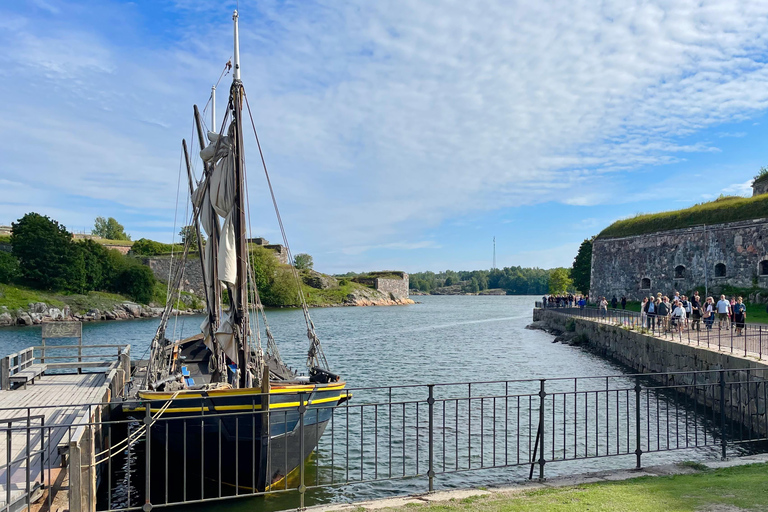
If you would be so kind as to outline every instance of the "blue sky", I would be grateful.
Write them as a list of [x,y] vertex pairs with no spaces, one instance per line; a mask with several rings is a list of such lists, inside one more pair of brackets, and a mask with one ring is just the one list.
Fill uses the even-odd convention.
[[[569,266],[581,241],[620,217],[687,206],[726,193],[747,194],[749,181],[768,158],[768,2],[631,1],[475,2],[241,0],[240,5],[243,77],[293,252],[312,253],[316,269],[327,272],[402,269],[409,271],[490,268],[493,236],[497,237],[497,266]],[[186,181],[182,181],[177,208],[181,137],[192,141],[192,104],[205,105],[210,89],[231,54],[231,2],[192,0],[139,2],[31,0],[0,5],[0,98],[0,224],[8,224],[31,210],[50,215],[74,231],[89,230],[96,216],[115,216],[134,237],[170,241],[186,219]],[[246,142],[252,232],[279,243],[278,230],[252,140]],[[219,122],[231,77],[225,77],[218,91]]]

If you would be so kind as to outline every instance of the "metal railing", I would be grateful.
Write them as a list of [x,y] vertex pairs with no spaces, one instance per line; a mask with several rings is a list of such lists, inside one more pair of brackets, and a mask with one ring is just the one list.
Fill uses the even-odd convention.
[[[721,370],[672,373],[354,388],[343,391],[351,399],[341,405],[313,404],[309,392],[298,399],[303,406],[287,409],[252,409],[225,413],[210,411],[202,398],[174,399],[174,406],[185,406],[183,417],[156,412],[169,402],[143,403],[146,411],[135,416],[71,424],[45,424],[46,438],[61,438],[60,445],[69,448],[70,488],[77,489],[77,481],[102,482],[97,504],[94,496],[70,496],[70,510],[84,509],[88,501],[99,511],[140,510],[149,504],[153,507],[271,494],[291,494],[302,508],[308,492],[339,486],[386,486],[385,482],[398,481],[397,494],[431,491],[442,482],[455,482],[455,474],[518,467],[530,475],[545,478],[551,465],[580,460],[632,457],[635,467],[641,467],[646,454],[700,448],[714,450],[723,457],[743,444],[768,440],[768,389],[763,370]],[[272,429],[295,433],[295,443],[270,443],[267,466],[269,491],[257,492],[257,456],[261,446],[255,431],[267,419]],[[315,451],[286,478],[273,478],[275,464],[287,467],[293,452],[315,437],[321,438]],[[59,463],[55,451],[48,449],[43,460],[43,474]],[[230,453],[221,446],[232,433],[235,440]],[[91,404],[88,411],[108,410],[110,404]],[[330,412],[326,426],[317,422],[324,412]],[[42,428],[20,426],[13,429],[23,432]],[[174,452],[173,441],[181,451]]]
[[676,320],[670,315],[662,316],[653,314],[647,315],[637,312],[619,309],[601,309],[593,307],[577,308],[547,307],[546,310],[566,315],[630,329],[652,336],[738,355],[751,356],[762,361],[768,344],[768,325],[753,323],[737,323],[728,318],[720,319],[715,312],[710,318]]
[[[0,508],[3,512],[30,506],[33,491],[44,487],[46,483],[45,472],[46,454],[45,431],[45,416],[31,415],[27,410],[27,416],[0,419],[0,437],[4,442],[0,452],[5,451],[4,457],[0,457],[0,499],[2,503]],[[14,478],[14,472],[20,472],[20,477]],[[21,479],[21,488],[17,489],[16,484]]]

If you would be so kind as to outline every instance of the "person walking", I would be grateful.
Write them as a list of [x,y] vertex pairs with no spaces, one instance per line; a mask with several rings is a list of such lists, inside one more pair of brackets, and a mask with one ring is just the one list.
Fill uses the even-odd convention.
[[691,302],[691,329],[695,330],[700,332],[700,322],[702,315],[701,307],[703,307],[699,301],[698,293],[695,293]]
[[682,334],[683,327],[685,323],[687,317],[686,312],[682,304],[682,301],[677,300],[673,304],[674,308],[671,315],[672,327],[678,334]]
[[645,327],[647,322],[647,308],[648,298],[644,297],[641,303],[640,309],[641,319],[640,325],[641,327]]
[[612,309],[616,309],[617,307],[618,300],[616,296],[614,295],[611,300],[611,307]]
[[708,330],[711,330],[714,323],[715,315],[715,308],[714,299],[711,297],[707,297],[706,301],[703,307],[703,318],[706,326]]
[[626,297],[624,296],[622,296],[621,301],[621,307],[624,311],[626,309],[627,301]]
[[746,306],[743,302],[743,297],[738,297],[737,301],[733,308],[735,328],[737,336],[741,336],[743,330],[745,326],[746,314]]
[[665,295],[662,300],[657,306],[657,315],[658,319],[657,322],[660,322],[660,331],[665,332],[669,331],[669,323],[670,307],[668,301],[667,303],[668,299]]
[[719,300],[716,305],[718,320],[718,326],[721,331],[723,322],[725,322],[727,328],[728,326],[729,316],[731,308],[728,299],[727,301],[725,295],[721,295]]
[[685,322],[686,328],[689,324],[689,320],[691,319],[692,315],[692,304],[688,297],[684,295],[682,297],[682,305],[684,308],[686,312],[686,320]]
[[651,330],[655,329],[655,302],[653,296],[650,296],[645,306],[645,310],[647,322],[647,328]]
[[601,297],[599,304],[600,311],[603,318],[607,318],[607,313],[608,303],[605,297]]

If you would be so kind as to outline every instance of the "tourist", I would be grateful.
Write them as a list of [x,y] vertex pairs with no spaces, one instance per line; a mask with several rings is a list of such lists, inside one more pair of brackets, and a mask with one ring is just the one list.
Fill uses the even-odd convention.
[[672,328],[681,334],[687,317],[686,312],[682,304],[682,300],[676,300],[672,303],[674,308],[671,315],[672,323]]
[[719,300],[716,305],[718,319],[718,323],[719,329],[722,329],[723,322],[725,322],[728,328],[729,315],[731,310],[730,302],[726,299],[725,295],[721,295]]
[[611,300],[611,307],[612,309],[616,309],[617,307],[618,300],[616,296],[614,295]]
[[707,297],[706,301],[703,307],[703,312],[702,316],[704,320],[706,326],[708,330],[711,330],[714,322],[715,316],[715,308],[714,299],[711,297]]
[[669,329],[669,316],[671,312],[671,309],[666,296],[664,296],[657,306],[657,323],[659,323],[659,328],[661,332],[667,332]]
[[736,296],[732,296],[729,303],[730,305],[729,317],[731,324],[731,328],[733,331],[734,321],[734,307],[737,303]]
[[583,310],[584,309],[586,305],[586,301],[584,297],[582,296],[579,300],[578,302],[579,308]]
[[624,311],[626,309],[627,301],[626,297],[624,296],[622,296],[621,301],[621,307]]
[[641,321],[640,323],[641,327],[645,327],[647,322],[647,308],[648,298],[644,297],[643,298],[640,308],[640,315]]
[[599,306],[600,312],[602,317],[605,318],[607,317],[607,313],[608,303],[605,297],[601,297],[599,301]]
[[700,322],[702,315],[698,292],[695,292],[692,301],[690,302],[691,306],[691,329],[695,330],[700,332]]
[[686,321],[685,323],[687,327],[689,323],[689,320],[692,316],[692,304],[690,300],[689,300],[687,296],[683,295],[682,298],[682,304],[686,312]]
[[653,296],[648,298],[648,299],[645,305],[644,310],[646,315],[647,323],[647,328],[653,330],[655,326],[655,302]]
[[742,336],[742,331],[745,327],[746,311],[746,307],[744,303],[742,297],[738,297],[737,302],[733,308],[735,328],[737,336]]

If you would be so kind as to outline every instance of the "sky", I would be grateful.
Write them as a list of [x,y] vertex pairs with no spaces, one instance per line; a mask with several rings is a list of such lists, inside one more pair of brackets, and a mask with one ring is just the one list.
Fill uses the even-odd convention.
[[[181,159],[181,138],[192,144],[192,159],[198,178],[201,170],[191,105],[203,109],[232,52],[232,9],[239,6],[242,77],[292,252],[312,254],[317,270],[330,273],[391,269],[421,271],[490,269],[496,236],[496,266],[570,266],[580,243],[616,220],[637,214],[681,208],[725,194],[749,195],[751,178],[768,162],[768,2],[764,1],[475,1],[358,0],[240,1],[195,0],[120,2],[111,1],[28,0],[0,5],[0,226],[33,211],[53,217],[73,231],[90,231],[96,216],[115,217],[133,237],[171,242],[189,217],[188,187]],[[281,237],[252,132],[245,132],[251,234],[280,244]],[[221,123],[232,75],[221,77],[217,97],[217,123]]]

